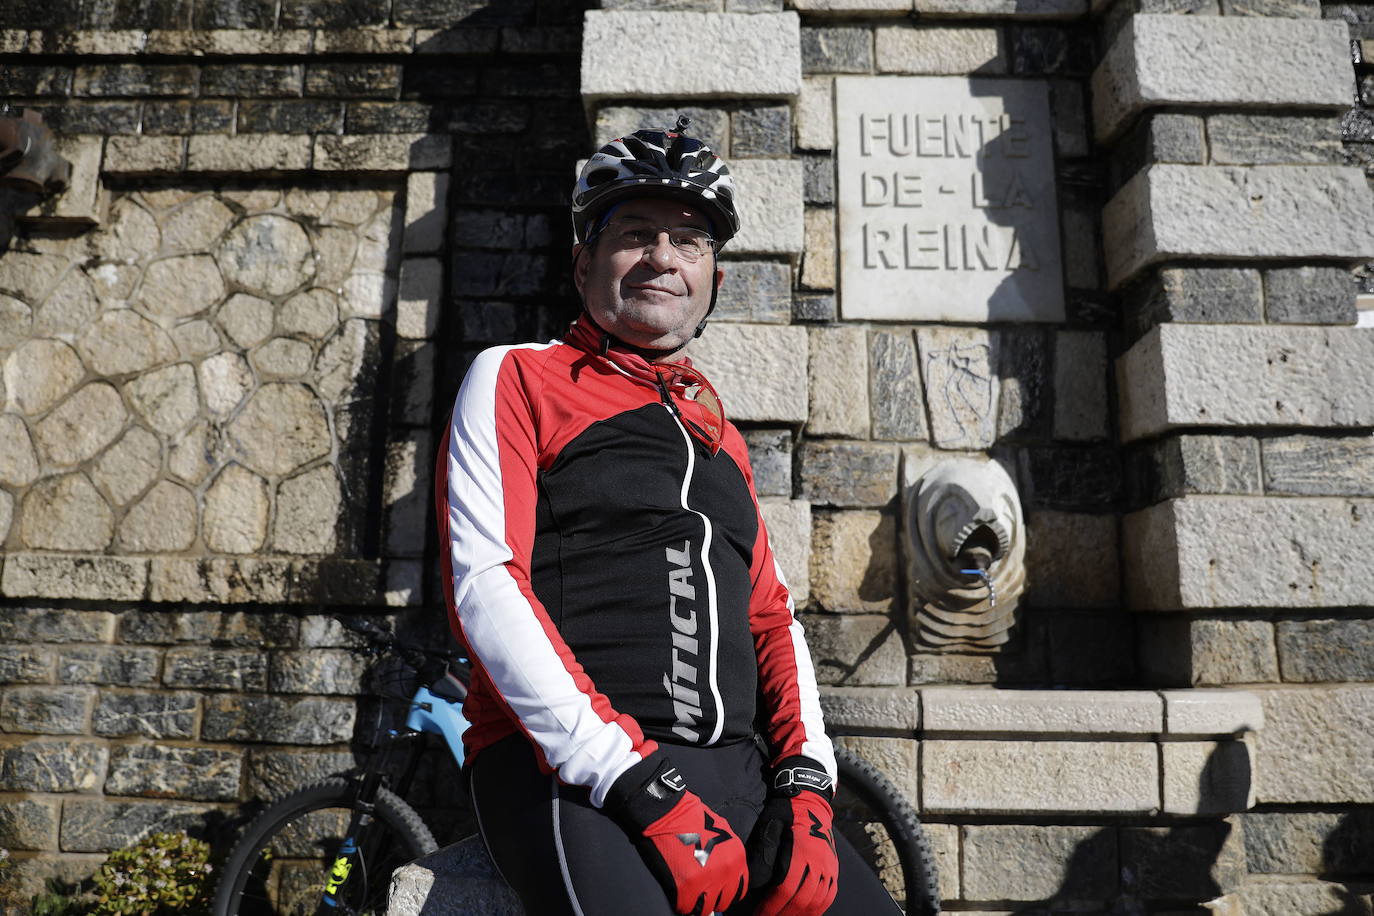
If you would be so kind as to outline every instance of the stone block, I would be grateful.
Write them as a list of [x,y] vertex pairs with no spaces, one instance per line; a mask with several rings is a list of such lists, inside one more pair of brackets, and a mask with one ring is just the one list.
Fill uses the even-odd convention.
[[336,172],[377,171],[387,172],[448,169],[453,158],[449,138],[439,134],[371,134],[367,135],[323,135],[314,138],[313,165],[315,170]]
[[[1265,726],[1258,739],[1258,801],[1262,804],[1368,804],[1374,800],[1374,694],[1374,686],[1367,685],[1315,687],[1271,687],[1259,693],[1264,704]],[[1341,736],[1339,741],[1332,741],[1330,736]]]
[[1088,0],[915,0],[915,9],[918,16],[959,18],[982,17],[1043,19],[1067,19],[1082,17],[1088,9]]
[[906,654],[902,639],[892,618],[886,615],[823,615],[807,614],[803,618],[808,646],[815,666],[818,683],[822,685],[859,687],[903,685],[905,681]]
[[1018,438],[1045,440],[1052,436],[1052,422],[1055,410],[1054,381],[1054,347],[1039,329],[1000,330],[991,336],[992,352],[991,361],[996,368],[997,386],[996,434],[999,441]]
[[1174,686],[1211,686],[1278,682],[1279,674],[1273,626],[1269,621],[1236,619],[1179,619],[1154,617],[1142,620],[1140,634],[1142,668],[1152,682]]
[[1321,117],[1232,113],[1211,115],[1207,119],[1207,135],[1211,162],[1218,164],[1253,164],[1257,165],[1343,163],[1339,120],[1335,116]]
[[900,16],[908,14],[911,10],[911,0],[793,0],[791,7],[799,11],[820,16],[826,15],[847,16]]
[[[1092,93],[1097,140],[1111,140],[1137,114],[1152,106],[1212,105],[1217,106],[1326,107],[1339,111],[1349,107],[1349,75],[1346,65],[1348,36],[1342,23],[1318,21],[1142,14],[1133,16],[1119,34],[1092,77]],[[1226,63],[1237,55],[1256,56],[1269,62],[1262,72],[1240,74]],[[1216,53],[1194,56],[1185,49],[1204,45]]]
[[1161,690],[1165,707],[1166,733],[1172,737],[1203,737],[1238,736],[1247,732],[1260,732],[1264,727],[1264,714],[1260,697],[1256,692],[1228,689]]
[[1287,18],[1322,18],[1322,4],[1317,0],[1221,0],[1222,13],[1227,16],[1269,16]]
[[671,127],[679,115],[685,115],[691,119],[689,133],[719,152],[729,149],[730,117],[728,112],[713,108],[688,106],[680,107],[606,106],[597,111],[595,125],[595,135],[597,144],[603,144],[643,128],[662,129]]
[[29,741],[0,749],[0,790],[20,792],[96,792],[103,783],[110,751],[104,742],[85,740],[47,740]]
[[56,653],[49,649],[29,646],[0,646],[0,685],[20,684],[47,683],[52,681],[56,658]]
[[56,850],[58,842],[58,829],[60,821],[61,802],[56,799],[13,799],[0,802],[0,847],[12,850]]
[[85,611],[51,608],[27,608],[11,606],[0,609],[0,644],[17,645],[32,643],[96,643],[113,641],[118,617],[113,613],[101,611]]
[[1191,164],[1206,163],[1207,149],[1204,131],[1204,118],[1192,115],[1155,113],[1144,116],[1136,124],[1120,141],[1111,161],[1111,187],[1116,188],[1142,169],[1159,162]]
[[1158,610],[1217,607],[1322,607],[1367,604],[1374,593],[1360,580],[1358,556],[1374,547],[1374,523],[1369,522],[1372,507],[1367,501],[1299,498],[1258,500],[1232,497],[1190,497],[1172,500],[1125,517],[1123,527],[1127,593],[1133,608]]
[[1356,288],[1351,272],[1341,267],[1307,267],[1275,268],[1264,271],[1265,311],[1267,320],[1272,323],[1301,324],[1354,324],[1356,320],[1355,300]]
[[1076,901],[1100,901],[1113,895],[1117,889],[1118,866],[1115,830],[1085,826],[1025,825],[963,826],[963,898],[967,900],[1052,901],[1061,907]]
[[832,206],[835,202],[835,162],[828,152],[802,156],[804,175],[804,202],[809,205],[818,206]]
[[79,735],[85,733],[95,695],[93,688],[69,687],[22,686],[7,688],[0,696],[0,732],[58,735]]
[[196,93],[197,68],[189,65],[148,65],[136,64],[98,64],[76,68],[73,91],[76,95],[101,97],[116,96],[143,96],[166,97],[190,96]]
[[830,150],[834,148],[835,136],[833,97],[833,76],[808,76],[803,78],[801,92],[798,100],[795,120],[796,132],[796,146],[801,149],[820,150]]
[[[238,109],[237,131],[241,134],[248,133],[277,134],[335,133],[343,129],[345,108],[343,104],[335,101],[305,100],[262,102],[241,102]],[[188,124],[166,132],[205,133],[204,129]]]
[[1260,442],[1248,437],[1197,435],[1179,435],[1156,441],[1150,445],[1137,472],[1143,478],[1137,482],[1138,498],[1147,502],[1194,494],[1258,494],[1265,491],[1261,479]]
[[404,225],[403,250],[407,253],[428,253],[440,251],[444,243],[448,213],[447,198],[450,178],[447,172],[412,172],[407,179]]
[[722,323],[711,327],[689,350],[693,363],[712,381],[724,404],[727,417],[736,420],[797,423],[807,420],[806,376],[808,360],[806,331],[802,328]]
[[793,319],[802,322],[833,321],[838,316],[836,298],[833,293],[819,293],[799,292],[793,299]]
[[836,285],[835,243],[835,212],[828,208],[812,208],[805,211],[804,228],[804,252],[800,285],[812,289],[834,289]]
[[[1358,169],[1330,166],[1268,166],[1260,168],[1158,164],[1140,172],[1115,194],[1103,210],[1103,229],[1109,286],[1117,288],[1150,264],[1169,258],[1367,258],[1374,245],[1360,217],[1374,201]],[[1208,219],[1196,219],[1198,211],[1209,214]],[[1264,208],[1253,206],[1263,198]]]
[[167,650],[162,681],[166,686],[216,690],[262,691],[267,689],[267,659],[261,651],[250,649],[206,649],[198,647],[178,647]]
[[812,596],[820,608],[829,611],[870,613],[891,610],[895,606],[899,577],[897,566],[898,547],[896,523],[892,517],[875,511],[831,511],[815,513],[809,548],[812,561]]
[[156,693],[134,694],[103,692],[98,697],[91,719],[91,729],[94,734],[105,737],[122,737],[139,736],[157,739],[194,739],[200,698],[190,693]]
[[784,577],[795,606],[802,607],[808,603],[810,591],[811,529],[811,505],[805,501],[773,498],[760,498],[760,508],[773,552]]
[[1163,810],[1166,814],[1189,815],[1207,815],[1228,814],[1247,810],[1254,805],[1254,761],[1251,741],[1230,740],[1219,742],[1168,742],[1161,745],[1163,773]]
[[[728,97],[771,98],[796,96],[800,88],[801,68],[800,28],[796,13],[735,14],[675,12],[622,12],[590,11],[584,21],[582,42],[581,91],[585,103],[602,98],[669,97],[687,99]],[[694,54],[663,56],[663,47],[693,47]]]
[[731,172],[736,185],[737,203],[741,227],[739,234],[730,241],[729,250],[735,254],[797,255],[804,249],[804,222],[802,197],[804,187],[803,164],[797,160],[751,159],[731,162]]
[[1115,607],[1119,600],[1118,523],[1115,515],[1096,515],[1040,510],[1029,514],[1027,521],[1027,550],[1025,564],[1027,570],[1026,599],[1036,607],[1074,608]]
[[202,829],[211,806],[170,802],[138,801],[134,802],[99,799],[74,799],[65,802],[61,830],[62,849],[72,852],[107,852],[125,847],[152,833],[163,831],[196,830]]
[[368,663],[364,657],[345,649],[334,650],[313,648],[307,651],[279,651],[271,654],[268,690],[275,694],[303,693],[353,696],[359,692],[363,675]]
[[245,763],[245,793],[252,798],[278,798],[300,786],[352,769],[355,763],[353,755],[347,752],[320,750],[283,750],[268,748],[250,748]]
[[872,437],[876,439],[891,440],[925,440],[928,436],[924,396],[914,334],[910,331],[894,331],[874,329],[869,339],[868,363]]
[[1142,338],[1117,361],[1122,439],[1128,441],[1186,426],[1374,426],[1374,400],[1365,396],[1374,384],[1374,334],[1358,328],[1296,327],[1241,327],[1161,325]]
[[754,429],[741,432],[748,448],[756,492],[759,497],[790,497],[792,492],[792,436],[789,429]]
[[396,310],[396,324],[398,336],[405,339],[432,339],[438,331],[443,291],[443,262],[437,258],[407,258],[402,264]]
[[217,603],[280,603],[295,596],[295,577],[290,563],[284,560],[262,559],[155,557],[151,564],[149,594],[152,601],[162,602]]
[[438,345],[431,341],[400,341],[397,345],[393,366],[392,403],[393,414],[400,423],[411,425],[423,425],[429,423],[432,416],[436,385],[436,364],[438,353]]
[[1244,846],[1240,833],[1230,821],[1216,821],[1194,826],[1124,828],[1120,829],[1119,846],[1123,879],[1123,891],[1132,896],[1150,899],[1164,898],[1198,900],[1206,900],[1235,890],[1245,878]]
[[1314,620],[1281,620],[1276,623],[1276,641],[1282,678],[1286,682],[1312,683],[1350,681],[1374,681],[1374,621],[1367,619],[1318,619]]
[[1006,676],[999,663],[1008,656],[1005,652],[996,657],[989,655],[968,655],[932,652],[914,652],[908,658],[908,683],[917,686],[963,684],[989,684],[1005,680]]
[[800,448],[800,474],[801,496],[815,505],[842,507],[881,507],[887,505],[897,493],[898,450],[888,443],[804,440]]
[[211,801],[237,801],[241,770],[241,752],[203,748],[157,745],[122,745],[112,748],[109,768],[104,788],[106,795],[189,799]]
[[809,409],[806,428],[809,435],[866,438],[869,432],[869,402],[867,356],[868,343],[866,329],[858,326],[808,329],[809,345]]
[[888,688],[828,687],[821,690],[820,702],[828,734],[842,734],[849,730],[882,731],[911,734],[921,728],[921,705],[919,692],[905,687]]
[[389,554],[395,556],[422,554],[427,543],[426,521],[432,490],[432,474],[433,436],[427,431],[412,431],[405,439],[388,443],[383,501],[387,511],[386,545]]
[[800,34],[800,50],[802,71],[808,74],[871,73],[873,68],[873,32],[868,28],[844,26],[838,27],[804,27]]
[[129,558],[109,556],[81,556],[23,553],[11,553],[6,556],[0,579],[0,592],[9,597],[62,598],[97,600],[138,600],[142,598],[147,584],[149,561],[145,558]]
[[1007,56],[1001,31],[995,28],[928,26],[880,26],[875,31],[876,64],[878,72],[886,73],[958,75],[971,73],[998,74],[1007,72]]
[[305,94],[310,96],[332,98],[365,98],[396,99],[400,90],[402,66],[395,63],[365,62],[361,63],[345,63],[313,64],[307,69],[304,80]]
[[1005,690],[958,687],[928,687],[921,690],[924,729],[927,735],[969,735],[974,733],[1078,736],[1089,735],[1140,736],[1164,731],[1163,703],[1158,694],[1144,691],[1097,691]]
[[[220,96],[239,98],[299,97],[302,93],[303,64],[248,64],[238,63],[231,65],[209,65],[201,69],[200,91],[203,96]],[[323,94],[312,91],[312,95]]]
[[923,811],[930,812],[993,814],[1109,813],[1130,814],[1152,813],[1160,807],[1157,746],[1149,742],[983,741],[924,740],[922,758]]
[[724,263],[725,277],[719,292],[716,312],[712,316],[713,321],[737,321],[761,323],[790,323],[792,307],[791,272],[788,263],[771,261],[729,261]]
[[352,700],[313,698],[294,699],[281,697],[224,695],[207,697],[201,734],[205,741],[254,742],[309,745],[325,745],[351,740],[356,713]]
[[313,51],[317,54],[366,54],[370,55],[403,54],[413,51],[415,43],[415,30],[407,28],[396,29],[316,30]]
[[60,684],[91,684],[133,687],[156,684],[160,658],[157,649],[125,646],[75,646],[62,650],[57,663],[57,679]]
[[1116,501],[1119,495],[1121,480],[1119,456],[1114,449],[1106,446],[1074,447],[1032,447],[1021,450],[1018,456],[1017,475],[1020,484],[1023,504],[1030,508],[1046,508],[1100,512]]
[[144,136],[114,136],[107,139],[101,171],[108,174],[148,174],[178,172],[183,168],[186,138],[175,136],[152,137]]
[[1353,916],[1369,916],[1374,913],[1374,904],[1368,894],[1360,893],[1343,885],[1327,881],[1303,880],[1269,882],[1243,887],[1234,896],[1238,907],[1243,907],[1244,916],[1285,916],[1289,914],[1310,913],[1322,914],[1337,913]]
[[887,777],[898,791],[914,808],[919,797],[918,776],[918,760],[919,742],[910,737],[844,736],[836,738],[836,745],[846,748],[874,766]]
[[309,169],[311,161],[311,138],[305,135],[277,134],[247,134],[232,137],[220,136],[194,136],[190,138],[187,153],[187,169],[196,172],[260,172],[297,171]]
[[792,150],[792,130],[790,109],[786,106],[765,106],[737,111],[731,115],[731,136],[730,157],[735,158],[774,158],[789,156]]
[[999,386],[994,370],[992,332],[983,329],[924,326],[916,331],[923,384],[927,399],[932,444],[945,449],[987,449],[996,442]]
[[1242,818],[1248,867],[1252,874],[1299,874],[1352,875],[1366,873],[1368,861],[1374,860],[1374,813],[1366,809],[1321,812],[1283,811],[1245,814]]
[[415,861],[397,870],[391,880],[387,911],[392,916],[456,916],[478,912],[494,916],[524,916],[525,911],[518,898],[492,865],[479,837],[473,836]]
[[1082,331],[1062,331],[1055,335],[1054,352],[1054,438],[1075,441],[1088,441],[1106,438],[1108,432],[1107,415],[1107,366],[1105,337],[1101,333]]

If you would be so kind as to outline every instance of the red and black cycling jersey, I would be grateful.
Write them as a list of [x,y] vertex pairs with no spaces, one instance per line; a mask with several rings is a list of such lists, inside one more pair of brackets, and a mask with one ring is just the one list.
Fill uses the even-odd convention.
[[436,488],[446,595],[453,626],[474,657],[473,685],[463,711],[472,724],[464,739],[471,755],[515,731],[525,732],[545,765],[567,783],[586,786],[598,806],[616,777],[656,749],[655,741],[706,746],[743,740],[762,730],[775,759],[803,754],[834,770],[832,749],[824,732],[810,657],[760,515],[744,442],[735,427],[691,397],[691,364],[650,363],[635,353],[603,346],[604,334],[583,315],[560,342],[492,348],[478,356],[460,389],[439,459]]

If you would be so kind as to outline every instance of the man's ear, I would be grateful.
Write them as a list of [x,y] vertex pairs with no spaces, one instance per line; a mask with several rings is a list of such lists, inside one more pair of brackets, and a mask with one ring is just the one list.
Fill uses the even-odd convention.
[[574,284],[580,296],[583,292],[590,258],[581,256],[587,251],[586,243],[576,243],[572,250],[573,274]]
[[715,274],[715,287],[717,291],[722,287],[725,274],[725,270],[718,265]]

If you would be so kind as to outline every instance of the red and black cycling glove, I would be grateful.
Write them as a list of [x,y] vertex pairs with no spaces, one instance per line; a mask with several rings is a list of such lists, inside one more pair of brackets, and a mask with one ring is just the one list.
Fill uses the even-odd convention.
[[820,764],[806,757],[795,756],[784,759],[774,771],[768,800],[749,838],[748,865],[755,887],[771,888],[762,898],[755,911],[756,916],[821,916],[832,903],[837,893],[838,863],[834,842],[830,799],[833,795],[833,781]]
[[685,780],[667,760],[656,754],[622,774],[608,793],[605,807],[632,839],[652,874],[664,888],[676,912],[695,916],[722,912],[742,898],[748,887],[745,846],[724,818],[711,810],[698,796],[686,789]]

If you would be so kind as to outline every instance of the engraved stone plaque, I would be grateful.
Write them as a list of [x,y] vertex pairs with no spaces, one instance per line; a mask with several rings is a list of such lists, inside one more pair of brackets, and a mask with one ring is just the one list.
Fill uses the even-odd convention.
[[1065,317],[1048,89],[1042,82],[954,77],[843,77],[835,79],[840,228],[840,304],[843,318],[963,322],[1059,322]]

